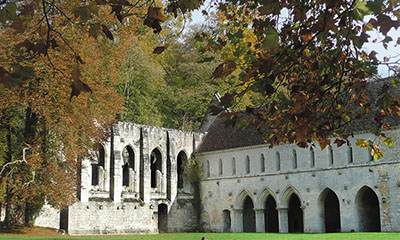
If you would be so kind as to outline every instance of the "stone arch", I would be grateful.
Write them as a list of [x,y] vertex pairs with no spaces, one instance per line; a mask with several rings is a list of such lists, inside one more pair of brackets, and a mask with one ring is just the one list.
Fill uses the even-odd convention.
[[243,232],[256,232],[256,223],[254,207],[254,203],[252,198],[248,195],[244,198],[242,207],[243,223]]
[[362,186],[356,195],[355,202],[357,214],[358,222],[359,226],[358,227],[358,231],[363,232],[381,232],[380,215],[380,202],[377,193],[371,188],[367,186]]
[[333,190],[329,188],[325,188],[320,194],[318,200],[318,206],[320,229],[321,232],[341,232],[341,224],[340,207],[340,203],[339,199],[337,195]]
[[301,196],[297,190],[293,187],[292,186],[288,186],[282,195],[280,205],[281,203],[281,208],[287,209],[288,218],[288,224],[287,224],[289,232],[304,232],[304,224],[303,209],[304,207],[302,203]]
[[271,196],[275,199],[277,199],[276,196],[272,190],[267,187],[264,187],[263,189],[258,195],[256,199],[255,204],[256,209],[262,209],[266,200],[269,195],[273,195]]
[[248,190],[242,189],[239,194],[235,197],[234,205],[234,209],[242,209],[245,198],[248,196],[250,197],[253,202],[254,202],[252,198],[251,198],[251,194],[247,191]]
[[156,188],[160,187],[161,183],[162,167],[162,154],[159,148],[154,148],[156,149],[153,149],[150,155],[150,160],[151,180],[151,188]]
[[92,163],[91,166],[92,171],[91,180],[91,185],[95,186],[99,186],[100,189],[103,190],[104,181],[104,177],[105,157],[105,149],[103,145],[99,143],[95,145],[96,155],[96,162]]
[[178,189],[182,189],[184,186],[184,169],[186,165],[188,160],[188,156],[184,150],[183,150],[179,152],[177,156],[177,187]]
[[303,223],[303,210],[301,204],[300,198],[294,193],[292,193],[289,199],[288,216],[288,221],[289,231],[290,233],[295,232],[304,232]]
[[[288,208],[289,201],[292,194],[296,194],[302,203],[302,199],[300,194],[299,193],[297,189],[292,186],[288,186],[282,193],[280,199],[280,208]],[[303,208],[303,205],[302,206]]]
[[267,187],[263,189],[263,190],[259,195],[257,199],[256,206],[257,209],[264,209],[264,218],[265,232],[279,232],[279,224],[277,206],[276,197],[272,191],[268,188]]
[[223,225],[222,228],[222,232],[231,232],[231,214],[230,210],[226,209],[225,208],[222,212],[222,221]]
[[127,187],[130,188],[132,187],[134,174],[133,172],[135,169],[135,160],[134,151],[132,147],[133,146],[128,145],[123,148],[123,149],[121,153],[123,162],[122,169],[123,169],[122,174],[122,185]]

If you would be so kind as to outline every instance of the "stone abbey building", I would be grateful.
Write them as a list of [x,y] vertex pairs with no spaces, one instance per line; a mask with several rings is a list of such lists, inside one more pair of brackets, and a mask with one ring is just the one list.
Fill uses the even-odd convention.
[[[355,145],[357,138],[374,140],[375,136],[365,131],[366,125],[362,123],[354,129],[355,135],[350,144],[337,147],[333,145],[321,150],[317,144],[307,149],[288,144],[284,144],[270,148],[254,129],[227,128],[220,117],[209,117],[203,125],[204,134],[120,122],[114,128],[114,133],[107,143],[98,146],[97,161],[83,161],[79,201],[61,212],[45,205],[36,220],[35,225],[64,229],[70,234],[116,234],[203,231],[216,232],[336,232],[367,231],[400,231],[400,147],[383,147],[384,158],[374,162],[367,149]],[[183,170],[188,160],[194,153],[202,166],[203,176],[200,182],[200,196],[196,195]],[[400,129],[395,128],[385,133],[400,143]],[[392,125],[400,126],[400,119],[394,119]],[[200,207],[195,204],[199,197]]]

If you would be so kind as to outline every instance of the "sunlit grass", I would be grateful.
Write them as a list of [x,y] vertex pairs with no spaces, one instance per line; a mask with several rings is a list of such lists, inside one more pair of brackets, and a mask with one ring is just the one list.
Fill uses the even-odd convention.
[[[204,236],[209,240],[259,240],[311,240],[315,239],[322,240],[366,240],[370,239],[377,240],[395,240],[400,239],[400,233],[345,233],[323,234],[279,234],[257,233],[180,233],[160,234],[138,235],[119,235],[97,236],[60,236],[57,234],[51,236],[47,233],[43,236],[31,236],[37,234],[25,233],[27,234],[21,233],[18,234],[0,235],[0,239],[9,240],[38,239],[38,240],[47,239],[63,239],[61,240],[70,239],[75,240],[94,239],[117,240],[122,240],[124,239],[131,240],[199,240]],[[39,233],[36,235],[43,235]]]

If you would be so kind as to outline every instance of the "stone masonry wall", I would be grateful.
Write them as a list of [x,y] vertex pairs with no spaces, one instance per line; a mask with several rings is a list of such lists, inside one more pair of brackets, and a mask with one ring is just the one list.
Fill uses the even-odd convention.
[[[372,162],[366,149],[355,146],[356,139],[352,139],[353,162],[349,164],[349,146],[343,146],[339,148],[332,146],[333,158],[333,164],[330,163],[330,153],[328,148],[322,150],[316,147],[314,153],[315,167],[311,163],[312,159],[310,149],[302,149],[292,145],[282,145],[271,148],[265,145],[211,152],[201,154],[199,158],[204,167],[204,177],[201,183],[203,208],[202,219],[206,231],[222,232],[224,228],[223,210],[229,210],[231,222],[230,230],[238,232],[243,231],[243,202],[246,197],[250,197],[254,205],[257,232],[265,232],[264,211],[266,198],[269,194],[276,200],[279,217],[279,226],[280,232],[288,232],[287,211],[290,197],[293,193],[299,197],[304,218],[304,232],[325,232],[322,195],[325,189],[330,189],[335,193],[339,201],[341,228],[342,232],[360,231],[358,207],[356,201],[356,196],[359,190],[366,187],[370,188],[378,198],[381,228],[382,231],[400,231],[400,217],[399,213],[400,197],[400,156],[398,147],[382,147],[385,155],[383,159]],[[394,130],[386,134],[395,137],[397,143],[399,130]],[[356,138],[374,139],[370,134],[359,134]],[[293,150],[296,150],[297,164],[297,169],[293,165]],[[277,170],[277,152],[279,152],[280,160],[280,170]],[[250,159],[250,166],[246,166],[246,159]],[[251,173],[247,173],[248,167]],[[236,162],[235,166],[231,165]]]

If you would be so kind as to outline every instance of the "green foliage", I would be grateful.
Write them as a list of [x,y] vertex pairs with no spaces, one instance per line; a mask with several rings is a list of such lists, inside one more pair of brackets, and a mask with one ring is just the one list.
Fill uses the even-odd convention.
[[120,69],[120,75],[119,82],[117,86],[117,92],[125,99],[123,104],[124,108],[120,120],[125,121],[130,121],[142,124],[157,126],[162,126],[162,116],[159,110],[159,99],[165,94],[164,90],[166,86],[164,79],[165,74],[163,69],[151,53],[149,48],[144,41],[137,41],[130,51],[127,59]]
[[202,178],[203,168],[203,167],[196,158],[190,158],[185,166],[185,167],[184,171],[186,175],[190,182],[195,184],[200,182],[201,178]]
[[[249,113],[256,115],[254,123],[258,129],[273,129],[274,133],[267,140],[272,146],[282,143],[294,143],[301,147],[308,147],[311,142],[317,141],[323,149],[330,142],[329,137],[334,135],[339,141],[335,141],[338,145],[353,135],[352,122],[361,118],[370,121],[372,126],[370,132],[378,136],[391,127],[384,124],[386,117],[398,117],[400,113],[399,98],[389,90],[388,84],[373,89],[378,95],[367,89],[366,81],[376,75],[378,64],[386,65],[397,77],[399,61],[388,62],[390,58],[378,59],[376,52],[364,49],[367,42],[380,42],[384,48],[395,41],[393,36],[389,36],[389,31],[400,27],[400,3],[396,1],[375,0],[371,1],[360,0],[328,1],[265,1],[233,0],[217,2],[219,27],[222,31],[201,34],[195,39],[203,44],[201,52],[211,52],[222,57],[221,63],[215,69],[212,75],[213,79],[224,79],[231,86],[222,98],[224,102],[223,106],[236,110],[241,110],[248,106]],[[383,155],[377,146],[372,145],[371,151],[375,157]],[[227,116],[234,120],[238,119],[236,111]],[[372,36],[376,31],[383,36],[378,40]],[[239,81],[231,81],[230,76],[239,77]],[[396,87],[397,83],[392,81],[391,86]]]

